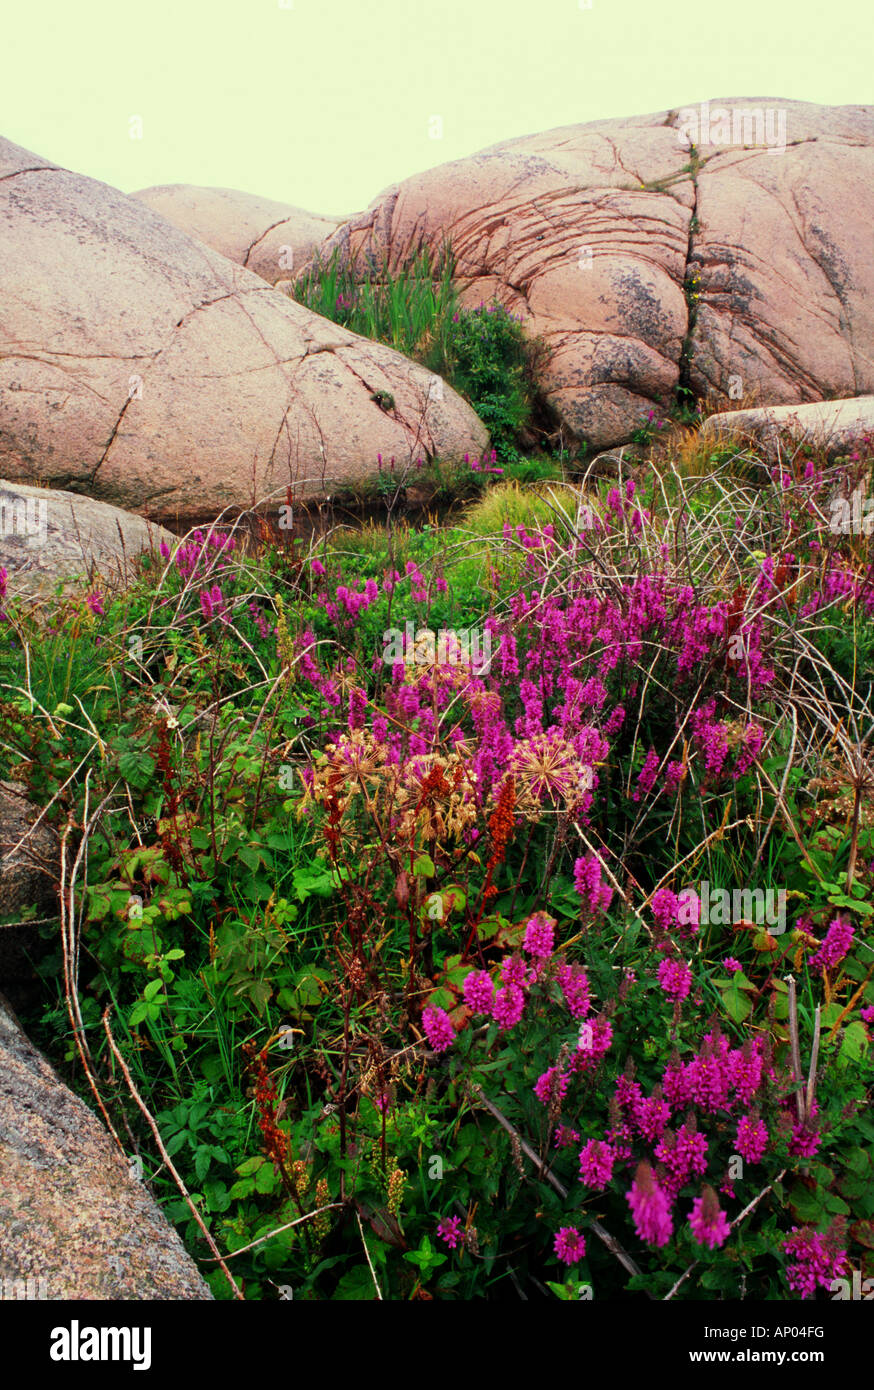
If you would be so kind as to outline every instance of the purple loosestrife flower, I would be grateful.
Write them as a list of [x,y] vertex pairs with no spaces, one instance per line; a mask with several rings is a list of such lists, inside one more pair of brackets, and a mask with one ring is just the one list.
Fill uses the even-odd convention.
[[490,975],[484,971],[472,970],[465,978],[463,987],[465,1003],[474,1013],[490,1013],[493,1005],[495,992],[493,982]]
[[617,732],[621,728],[626,716],[625,708],[617,705],[608,718],[604,726],[604,734],[608,737]]
[[579,1142],[580,1137],[579,1132],[560,1123],[556,1128],[553,1141],[554,1147],[559,1148],[569,1147]]
[[672,958],[664,958],[657,969],[658,981],[665,994],[670,998],[676,1001],[686,998],[689,992],[692,978],[692,971],[684,961]]
[[611,1046],[613,1033],[611,1023],[602,1013],[592,1021],[581,1026],[577,1049],[573,1055],[570,1065],[573,1071],[593,1071]]
[[455,1030],[451,1020],[444,1009],[437,1007],[429,1006],[424,1011],[422,1017],[423,1027],[431,1047],[437,1052],[446,1051],[455,1042]]
[[627,1200],[631,1208],[637,1233],[642,1240],[656,1248],[660,1248],[668,1243],[673,1233],[673,1227],[668,1200],[655,1179],[649,1164],[645,1161],[639,1164]]
[[712,1034],[707,1034],[697,1055],[687,1064],[686,1073],[689,1099],[709,1114],[728,1108],[731,1085],[730,1067],[727,1059],[728,1045],[724,1037],[720,1035],[717,1041]]
[[585,1256],[586,1248],[584,1236],[575,1227],[561,1227],[556,1235],[554,1242],[554,1252],[561,1261],[568,1265],[576,1264]]
[[576,859],[574,867],[574,887],[582,902],[582,912],[585,917],[593,919],[606,912],[612,899],[613,889],[607,884],[602,882],[602,873],[601,864],[595,856]]
[[209,589],[201,592],[200,597],[200,604],[203,615],[207,620],[217,617],[226,622],[228,621],[224,598],[221,588],[217,583]]
[[698,931],[700,922],[701,904],[698,895],[694,889],[687,887],[680,892],[677,901],[677,924],[681,928],[680,935],[687,938],[692,936]]
[[686,775],[687,769],[684,761],[670,761],[665,770],[663,785],[666,793],[674,796],[678,791]]
[[874,1006],[865,1006],[860,1011],[860,1017],[865,1024],[871,1025],[874,1021]]
[[657,925],[662,931],[666,931],[676,923],[679,901],[676,894],[666,888],[659,888],[653,896],[650,906]]
[[735,957],[725,957],[722,962],[723,968],[730,974],[734,974],[739,972],[743,969],[741,964]]
[[647,754],[645,761],[637,780],[637,786],[632,798],[635,803],[646,798],[652,790],[655,784],[660,763],[659,754],[651,749]]
[[557,972],[556,977],[566,1004],[573,1018],[579,1020],[585,1018],[591,1008],[589,982],[584,970],[579,966],[562,963]]
[[642,1098],[642,1088],[640,1084],[624,1072],[616,1079],[615,1097],[618,1104],[623,1110],[632,1111],[639,1103]]
[[99,616],[104,616],[105,612],[102,601],[102,595],[95,591],[87,596],[86,603],[92,614]]
[[450,1249],[455,1250],[459,1245],[464,1243],[464,1233],[461,1229],[461,1219],[456,1216],[442,1218],[436,1229],[436,1234]]
[[511,956],[507,956],[501,964],[501,980],[504,985],[514,985],[523,988],[528,982],[528,967],[524,959],[521,955],[515,953]]
[[748,1105],[761,1084],[763,1068],[762,1043],[761,1036],[747,1041],[741,1049],[734,1049],[728,1054],[727,1063],[730,1081],[735,1090],[737,1099],[741,1105]]
[[502,1030],[508,1030],[517,1025],[523,1015],[525,998],[521,988],[512,982],[497,992],[492,1008],[492,1016],[498,1023]]
[[810,1114],[806,1120],[799,1121],[792,1110],[789,1114],[792,1129],[792,1137],[789,1143],[789,1153],[795,1156],[809,1158],[816,1156],[821,1142],[818,1124],[815,1119],[818,1109],[818,1103],[814,1100]]
[[710,1185],[704,1185],[702,1196],[694,1199],[692,1211],[688,1219],[694,1238],[699,1245],[705,1245],[712,1250],[721,1247],[730,1234],[730,1227],[725,1213],[721,1210],[716,1192]]
[[349,705],[348,726],[351,732],[364,727],[368,701],[366,691],[354,686],[349,693]]
[[765,1125],[755,1114],[747,1114],[739,1118],[735,1140],[735,1147],[737,1152],[747,1163],[754,1164],[759,1163],[767,1147],[769,1135]]
[[579,1152],[579,1181],[596,1191],[603,1191],[611,1181],[617,1156],[615,1148],[607,1142],[590,1139]]
[[555,921],[542,912],[538,912],[527,922],[524,943],[524,950],[530,954],[540,959],[546,959],[552,955],[554,948],[554,935]]
[[563,1099],[569,1086],[570,1078],[567,1073],[559,1073],[557,1066],[552,1066],[539,1077],[533,1088],[534,1094],[543,1105],[550,1106],[555,1102]]
[[686,1067],[676,1056],[667,1065],[662,1076],[662,1090],[665,1097],[674,1110],[681,1110],[691,1101],[690,1083]]
[[833,1281],[838,1278],[845,1264],[847,1255],[846,1250],[837,1248],[840,1243],[839,1229],[833,1225],[826,1233],[818,1233],[812,1227],[794,1228],[783,1243],[784,1255],[793,1259],[793,1264],[787,1264],[786,1275],[790,1288],[801,1296],[802,1300],[813,1297],[818,1286],[829,1291]]
[[659,1094],[648,1097],[640,1097],[633,1108],[633,1121],[642,1137],[650,1143],[655,1143],[662,1135],[670,1118],[670,1108]]
[[682,1125],[674,1135],[667,1129],[654,1151],[656,1159],[663,1165],[669,1176],[665,1186],[675,1194],[694,1176],[703,1176],[707,1165],[708,1143],[706,1136],[697,1130],[694,1119]]
[[722,724],[702,722],[697,731],[697,740],[704,754],[705,760],[705,773],[715,778],[719,776],[722,770],[729,751],[728,736]]
[[854,926],[849,920],[838,917],[831,922],[822,944],[817,952],[811,955],[808,963],[811,969],[827,971],[844,959],[852,944],[854,933]]

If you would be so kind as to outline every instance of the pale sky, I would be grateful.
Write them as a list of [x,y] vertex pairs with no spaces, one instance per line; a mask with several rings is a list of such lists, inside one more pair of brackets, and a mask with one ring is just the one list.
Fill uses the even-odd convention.
[[[473,0],[115,0],[22,0],[6,5],[2,23],[2,135],[58,163],[130,191],[153,184],[188,183],[238,188],[328,214],[347,214],[367,205],[387,184],[507,138],[570,123],[654,111],[729,96],[785,97],[830,104],[874,104],[871,0],[589,0]],[[142,139],[130,139],[132,117],[142,120]]]

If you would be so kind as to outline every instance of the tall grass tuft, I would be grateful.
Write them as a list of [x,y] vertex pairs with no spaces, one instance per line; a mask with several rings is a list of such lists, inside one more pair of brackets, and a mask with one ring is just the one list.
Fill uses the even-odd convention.
[[406,265],[392,272],[386,259],[363,270],[335,251],[327,261],[316,260],[297,281],[294,288],[294,297],[307,307],[365,337],[383,342],[412,358],[444,344],[454,315],[458,308],[458,296],[453,284],[455,265],[451,252],[447,250],[435,255],[425,248]]

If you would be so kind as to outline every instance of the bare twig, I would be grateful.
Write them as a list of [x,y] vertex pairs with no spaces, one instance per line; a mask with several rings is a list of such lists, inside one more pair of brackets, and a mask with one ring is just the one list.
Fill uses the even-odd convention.
[[796,983],[793,975],[785,976],[788,987],[788,1020],[793,1078],[795,1082],[798,1120],[803,1124],[807,1115],[801,1064],[800,1044],[798,1026]]
[[102,1020],[111,1051],[119,1065],[131,1095],[149,1125],[157,1147],[166,1166],[214,1255],[237,1299],[243,1301],[245,1296],[234,1279],[214,1240],[190,1196],[185,1185],[163,1143],[160,1132],[154,1119],[138,1091],[125,1061],[114,1040],[109,1020],[109,1010],[107,1006]]
[[[730,1224],[729,1230],[734,1230],[755,1208],[759,1203],[785,1175],[786,1170],[782,1169],[773,1182],[762,1189]],[[687,1268],[674,1284],[663,1301],[669,1301],[697,1266],[699,1261],[695,1260]]]
[[809,1115],[813,1113],[813,1108],[817,1075],[817,1067],[820,1042],[821,1022],[821,1006],[817,1004],[814,1017],[814,1028],[808,1077],[806,1099],[806,1113]]
[[[311,1220],[322,1212],[333,1209],[343,1207],[343,1203],[336,1202],[323,1205],[304,1215],[269,1232],[246,1245],[228,1253],[224,1258],[230,1260],[267,1242],[285,1231]],[[218,1256],[213,1258],[208,1262],[214,1262],[222,1257]]]
[[376,1291],[377,1297],[379,1301],[384,1301],[366,1242],[359,1212],[356,1209],[356,1218],[365,1254],[370,1271]]
[[[64,975],[64,996],[74,1040],[88,1083],[109,1132],[122,1154],[126,1157],[125,1149],[112,1122],[97,1085],[93,1069],[93,1063],[87,1041],[78,998],[78,937],[75,920],[75,879],[82,855],[81,844],[68,878],[67,859],[67,842],[73,829],[73,821],[71,815],[60,837],[60,887],[59,904]],[[85,779],[85,837],[87,837],[90,769]]]
[[[481,1087],[474,1085],[472,1089],[479,1103],[488,1110],[509,1135],[518,1142],[521,1150],[537,1167],[538,1173],[546,1179],[558,1194],[564,1198],[568,1197],[568,1190],[545,1166],[543,1161],[492,1101],[486,1097]],[[589,1217],[591,1229],[598,1238],[632,1276],[640,1276],[641,1272],[639,1268],[622,1246],[597,1219]],[[647,1297],[653,1297],[647,1293]]]

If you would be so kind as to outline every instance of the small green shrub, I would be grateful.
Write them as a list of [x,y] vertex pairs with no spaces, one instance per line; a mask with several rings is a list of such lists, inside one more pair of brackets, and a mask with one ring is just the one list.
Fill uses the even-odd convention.
[[445,378],[468,399],[488,429],[492,445],[502,462],[519,460],[520,433],[531,421],[534,403],[530,369],[530,350],[520,320],[495,302],[471,311],[461,310],[454,316],[444,344],[436,344],[428,359],[428,365]]

